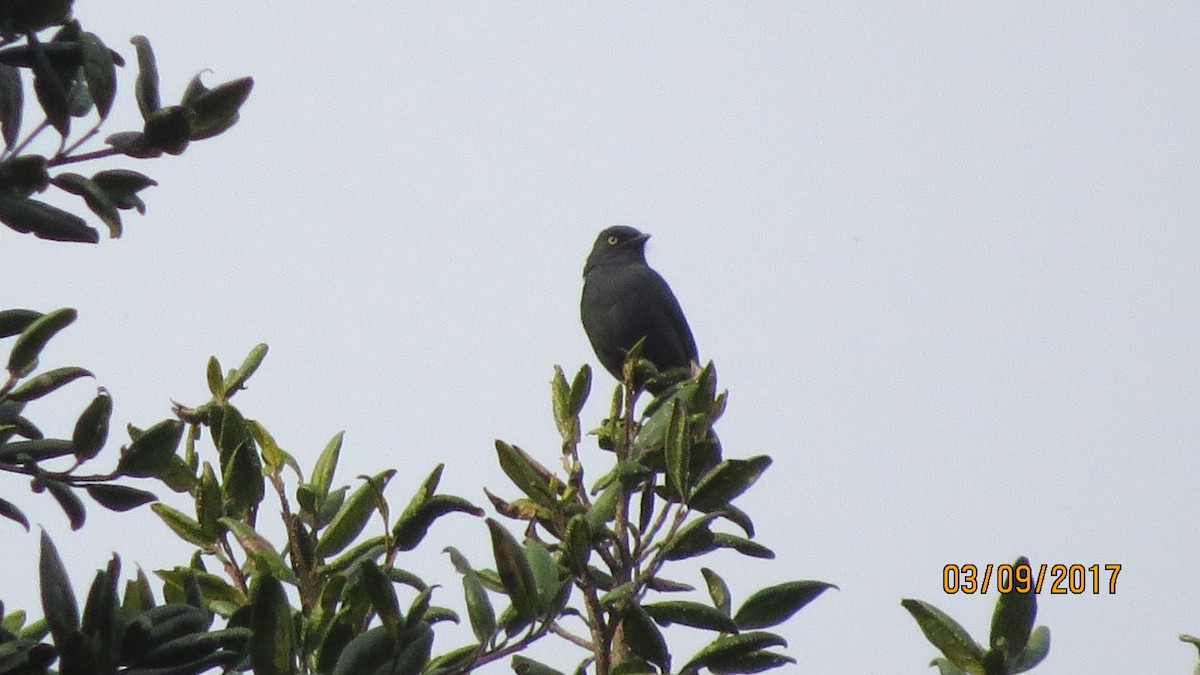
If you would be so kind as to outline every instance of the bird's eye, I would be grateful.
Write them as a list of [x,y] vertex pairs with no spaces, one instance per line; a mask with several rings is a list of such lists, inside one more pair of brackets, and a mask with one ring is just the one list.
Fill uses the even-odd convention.
[[619,242],[619,238],[615,235],[610,235],[607,239],[607,243],[611,246],[615,246]]

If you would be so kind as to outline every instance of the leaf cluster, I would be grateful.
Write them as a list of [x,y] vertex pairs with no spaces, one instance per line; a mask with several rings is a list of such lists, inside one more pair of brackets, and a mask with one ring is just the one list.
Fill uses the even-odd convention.
[[[86,518],[86,510],[79,493],[84,492],[103,507],[116,511],[126,511],[155,500],[154,493],[117,483],[117,478],[152,476],[154,465],[172,454],[179,440],[180,424],[169,422],[144,430],[129,426],[130,443],[122,448],[119,462],[112,471],[98,474],[84,474],[82,468],[96,458],[107,441],[112,410],[112,399],[106,390],[99,388],[96,395],[79,415],[70,438],[46,438],[40,429],[24,415],[25,406],[76,380],[93,376],[90,371],[77,366],[60,367],[38,372],[40,354],[50,340],[75,320],[77,313],[68,307],[43,314],[32,310],[14,309],[0,311],[0,338],[13,338],[6,366],[7,378],[0,386],[0,472],[29,476],[31,489],[37,493],[48,492],[67,515],[73,530],[82,527]],[[29,528],[28,519],[17,505],[0,495],[0,515]]]
[[[1045,659],[1050,649],[1050,630],[1045,626],[1034,627],[1037,611],[1036,594],[1031,586],[1019,591],[1015,585],[1010,591],[1001,593],[994,608],[990,630],[989,645],[986,649],[973,639],[965,628],[944,612],[926,602],[913,599],[904,599],[901,604],[911,614],[926,637],[944,655],[930,663],[939,669],[940,675],[1013,675],[1031,670]],[[1021,555],[1014,564],[1014,568],[1022,566],[1029,568],[1029,560]]]
[[[104,224],[112,238],[122,234],[122,211],[146,212],[139,192],[158,183],[141,172],[123,168],[101,170],[89,176],[67,171],[51,171],[63,165],[115,156],[141,159],[181,154],[191,142],[213,137],[233,126],[254,82],[246,76],[208,88],[196,74],[176,105],[162,105],[156,61],[148,39],[139,35],[132,40],[137,56],[138,72],[134,94],[143,119],[142,128],[107,135],[105,148],[84,150],[108,119],[117,97],[117,69],[126,65],[123,57],[72,17],[70,1],[0,0],[0,140],[0,221],[13,230],[49,240],[96,243],[100,234],[83,217],[32,197],[52,187],[82,199],[87,209]],[[22,135],[28,93],[31,88],[40,119],[30,131]],[[59,138],[52,152],[29,152],[32,142],[45,132],[54,132]],[[39,35],[53,28],[53,35]]]

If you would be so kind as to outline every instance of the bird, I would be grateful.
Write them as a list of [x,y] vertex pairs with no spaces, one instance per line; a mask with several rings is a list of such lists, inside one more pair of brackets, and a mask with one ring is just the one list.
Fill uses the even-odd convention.
[[653,363],[660,373],[685,369],[693,376],[700,372],[697,345],[678,301],[665,279],[646,263],[645,245],[650,235],[628,226],[612,226],[600,232],[582,270],[584,281],[580,306],[582,324],[599,361],[616,380],[622,381],[623,364],[630,349],[644,337],[641,357]]

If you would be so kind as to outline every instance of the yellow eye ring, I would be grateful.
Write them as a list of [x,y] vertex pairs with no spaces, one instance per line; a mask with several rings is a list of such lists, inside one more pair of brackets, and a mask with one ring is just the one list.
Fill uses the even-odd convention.
[[618,245],[619,239],[616,235],[610,235],[607,239],[607,243],[612,246]]

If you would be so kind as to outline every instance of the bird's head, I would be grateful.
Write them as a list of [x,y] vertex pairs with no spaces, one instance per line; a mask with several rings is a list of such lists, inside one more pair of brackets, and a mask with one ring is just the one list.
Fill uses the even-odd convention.
[[593,248],[587,259],[584,270],[584,275],[597,266],[609,264],[645,263],[644,246],[650,235],[628,226],[613,226],[602,231],[597,238]]

